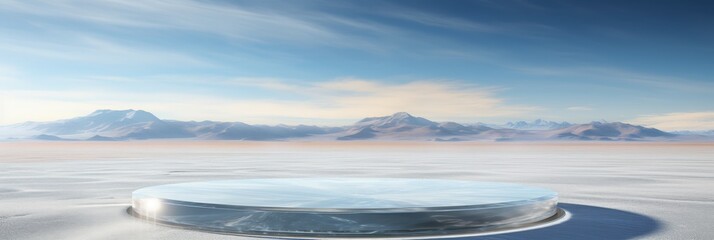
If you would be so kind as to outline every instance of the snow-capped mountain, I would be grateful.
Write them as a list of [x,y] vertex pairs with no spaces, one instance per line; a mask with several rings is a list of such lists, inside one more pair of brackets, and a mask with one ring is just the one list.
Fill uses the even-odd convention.
[[438,123],[420,117],[416,117],[404,112],[399,112],[389,116],[365,118],[359,121],[345,131],[345,133],[337,138],[339,140],[357,140],[374,139],[397,140],[436,140],[446,138],[452,139],[457,136],[472,135],[491,129],[483,126],[466,126],[453,122],[446,122]]
[[112,140],[147,139],[178,138],[214,140],[282,140],[286,139],[325,140],[382,140],[443,141],[565,141],[569,140],[664,141],[684,140],[701,141],[712,141],[714,137],[701,133],[694,135],[683,135],[664,132],[657,129],[616,122],[596,122],[575,125],[565,122],[555,122],[540,120],[529,122],[512,122],[507,124],[508,128],[492,128],[485,124],[465,125],[453,122],[435,122],[403,112],[399,112],[389,116],[365,118],[350,126],[340,127],[323,127],[303,125],[292,126],[288,125],[252,125],[240,122],[192,121],[182,121],[162,120],[148,112],[140,110],[98,110],[86,116],[50,122],[30,122],[0,127],[0,139],[30,139],[54,141],[81,140],[103,141]]
[[212,121],[190,122],[162,120],[150,113],[142,110],[133,110],[98,110],[86,116],[49,122],[30,122],[0,127],[0,138],[51,140],[90,140],[101,141],[135,139],[189,138],[225,140],[271,140],[304,137],[317,134],[331,133],[342,130],[342,128],[325,128],[314,126],[300,125],[296,126],[280,125],[275,126],[259,125],[251,125],[239,122],[216,122]]
[[565,128],[546,132],[550,138],[565,139],[590,140],[638,140],[648,138],[670,138],[677,135],[665,132],[664,132],[654,128],[649,128],[618,122],[607,123],[601,122],[594,122],[587,124],[579,124]]
[[524,130],[548,130],[559,129],[569,127],[573,125],[573,124],[566,122],[561,122],[549,121],[540,119],[536,119],[536,120],[528,122],[524,121],[509,122],[502,126],[505,128]]
[[368,126],[372,128],[383,129],[397,128],[406,127],[426,127],[431,126],[436,124],[436,123],[426,119],[419,117],[415,117],[405,112],[399,112],[389,116],[364,118],[356,123],[355,124],[356,127]]
[[16,131],[23,130],[27,133],[32,134],[36,134],[35,138],[44,139],[49,139],[53,138],[62,139],[86,139],[92,137],[110,139],[138,139],[161,138],[184,138],[193,136],[190,132],[161,120],[152,114],[146,111],[129,109],[120,111],[110,110],[98,110],[86,116],[69,119],[50,122],[31,122],[8,126]]

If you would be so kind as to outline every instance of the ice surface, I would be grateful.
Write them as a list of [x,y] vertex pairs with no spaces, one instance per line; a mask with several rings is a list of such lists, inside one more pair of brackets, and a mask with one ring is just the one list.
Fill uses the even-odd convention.
[[549,190],[514,184],[487,182],[423,179],[387,178],[280,178],[274,179],[255,179],[208,181],[162,185],[143,188],[132,193],[132,208],[141,218],[184,227],[233,233],[252,234],[319,236],[365,236],[444,235],[456,232],[463,234],[510,228],[531,224],[553,216],[556,212],[557,194]]
[[558,192],[560,207],[572,213],[572,218],[564,223],[550,227],[527,231],[480,237],[475,239],[714,239],[710,218],[714,215],[714,196],[711,191],[714,180],[714,145],[710,143],[396,143],[313,143],[197,142],[163,142],[140,141],[136,142],[87,143],[80,142],[0,143],[0,239],[250,239],[246,237],[214,234],[149,224],[126,214],[134,190],[149,186],[185,182],[241,178],[336,177],[419,178],[506,182],[542,187]]
[[133,192],[134,198],[157,198],[169,200],[210,204],[272,208],[331,209],[374,209],[435,208],[484,205],[522,204],[541,199],[554,199],[557,193],[545,189],[505,183],[426,179],[382,178],[289,178],[287,179],[254,179],[192,182],[146,187]]

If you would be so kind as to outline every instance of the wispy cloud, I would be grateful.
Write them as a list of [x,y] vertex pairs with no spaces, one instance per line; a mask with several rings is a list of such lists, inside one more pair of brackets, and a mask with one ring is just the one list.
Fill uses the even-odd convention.
[[568,68],[548,67],[536,67],[514,66],[509,67],[521,72],[534,75],[553,76],[569,76],[582,77],[592,79],[599,79],[611,82],[621,82],[638,84],[644,86],[692,92],[714,91],[714,84],[702,81],[673,76],[657,75],[609,67],[572,67]]
[[231,5],[189,0],[179,0],[175,1],[8,1],[0,5],[1,9],[44,16],[72,19],[86,22],[133,27],[190,30],[230,36],[238,38],[251,39],[256,36],[278,36],[288,38],[329,35],[329,33],[320,28],[306,22],[273,13],[248,10],[229,6]]
[[[138,65],[136,64],[152,64],[152,66],[158,66],[175,65],[201,67],[216,67],[214,63],[183,53],[177,51],[163,50],[156,48],[149,48],[129,45],[84,33],[72,32],[54,31],[54,39],[30,40],[20,38],[6,37],[0,38],[0,52],[4,51],[11,54],[17,54],[23,56],[31,56],[55,60],[62,60],[93,63]],[[59,36],[68,37],[63,38]]]
[[478,21],[471,19],[466,19],[443,15],[439,15],[422,11],[411,10],[402,6],[398,7],[385,4],[386,6],[377,11],[381,16],[416,23],[427,26],[453,30],[461,32],[470,32],[507,35],[524,38],[541,38],[547,34],[551,34],[558,31],[555,27],[544,24],[533,23],[529,22],[510,22]]
[[[403,111],[438,120],[452,120],[468,122],[497,117],[520,116],[539,109],[533,106],[513,105],[496,96],[498,89],[476,86],[457,82],[429,81],[419,81],[396,84],[387,84],[382,82],[359,79],[345,79],[305,84],[294,84],[277,80],[272,80],[265,83],[256,80],[237,79],[226,83],[276,91],[285,94],[294,94],[302,96],[304,100],[258,99],[237,99],[226,96],[205,95],[190,93],[123,93],[96,91],[9,91],[5,97],[4,124],[32,120],[51,120],[85,114],[97,108],[139,108],[155,112],[165,118],[172,118],[184,120],[202,120],[209,119],[227,121],[246,121],[256,123],[285,123],[346,124],[367,116],[381,116]],[[62,109],[55,111],[37,111],[37,109]]]
[[[516,1],[483,1],[443,8],[405,2],[322,1],[251,2],[211,0],[103,1],[81,0],[9,0],[0,2],[0,64],[9,64],[18,68],[0,66],[0,93],[6,106],[2,122],[46,120],[78,115],[96,108],[144,108],[168,118],[234,120],[271,123],[300,118],[299,122],[322,121],[348,122],[364,116],[377,116],[403,110],[438,120],[478,121],[522,117],[528,113],[549,113],[559,120],[594,118],[633,118],[644,111],[673,112],[698,106],[708,109],[714,84],[701,76],[707,76],[706,54],[685,52],[705,46],[694,39],[656,44],[661,41],[620,26],[609,26],[634,34],[633,43],[646,41],[651,44],[634,47],[593,34],[589,29],[604,22],[557,23],[573,12]],[[632,57],[632,63],[612,61],[621,54]],[[341,76],[369,76],[374,79],[346,78],[326,81]],[[233,78],[229,76],[273,76],[278,78]],[[47,114],[39,115],[31,111],[50,108]],[[663,68],[669,60],[682,62]],[[645,59],[654,53],[662,59]],[[440,77],[466,81],[443,81]],[[502,89],[476,84],[499,85]],[[453,11],[462,6],[469,11]],[[664,104],[664,95],[671,100]]]
[[590,107],[584,106],[573,106],[565,108],[570,111],[589,111],[594,110]]
[[429,26],[452,29],[462,31],[492,32],[499,32],[503,31],[503,28],[499,28],[495,25],[478,22],[468,21],[463,19],[441,16],[415,11],[410,11],[403,9],[400,11],[396,11],[382,12],[383,16],[395,18],[410,21]]
[[[72,1],[13,0],[0,3],[0,12],[4,11],[28,15],[43,19],[33,19],[53,26],[54,20],[60,20],[59,27],[72,26],[83,24],[124,28],[157,30],[161,33],[180,31],[190,34],[198,33],[202,35],[224,37],[234,40],[258,44],[269,44],[333,46],[379,52],[396,50],[406,43],[413,44],[422,44],[419,40],[427,38],[431,41],[445,41],[445,38],[429,34],[389,21],[379,21],[370,17],[378,16],[410,22],[427,26],[469,33],[504,34],[519,37],[533,38],[551,33],[557,29],[547,25],[524,22],[483,22],[447,16],[385,3],[381,3],[378,9],[362,9],[359,5],[349,6],[354,9],[361,9],[369,13],[369,17],[351,16],[315,8],[313,4],[284,4],[274,5],[262,3],[242,4],[231,2],[188,0],[162,1],[96,1],[78,0]],[[326,5],[340,5],[338,2]]]
[[631,120],[631,122],[647,126],[665,130],[714,130],[714,111],[704,111],[702,112],[679,112],[656,115],[648,115],[639,117]]
[[390,33],[394,30],[383,24],[353,19],[335,15],[296,8],[288,10],[273,6],[258,4],[240,6],[229,2],[218,2],[187,0],[165,1],[7,1],[0,4],[0,11],[7,11],[54,19],[69,20],[79,23],[128,28],[151,29],[164,32],[179,31],[212,35],[259,44],[277,41],[284,44],[328,45],[363,49],[379,48],[379,45],[360,37],[354,30],[363,33]]

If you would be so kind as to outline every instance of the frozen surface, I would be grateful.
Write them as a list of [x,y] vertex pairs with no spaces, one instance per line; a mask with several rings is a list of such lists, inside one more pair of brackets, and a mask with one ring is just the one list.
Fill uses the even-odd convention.
[[137,141],[101,143],[63,142],[26,142],[0,143],[0,239],[245,239],[245,237],[222,235],[171,228],[140,221],[126,214],[125,210],[130,204],[132,191],[148,186],[183,182],[228,179],[307,177],[374,177],[421,178],[507,182],[547,188],[559,193],[560,206],[572,213],[572,218],[563,224],[535,230],[482,237],[476,239],[714,239],[714,232],[710,225],[714,210],[714,145],[689,143],[324,143],[172,142]]
[[311,209],[324,211],[358,209],[393,209],[397,211],[407,208],[435,208],[486,205],[511,205],[522,204],[543,199],[551,199],[557,197],[556,193],[546,189],[505,183],[447,180],[392,178],[290,178],[284,179],[275,178],[269,179],[220,180],[181,183],[146,187],[133,192],[134,198],[149,198],[206,204],[238,206],[261,208]]
[[529,225],[554,216],[557,211],[557,194],[549,190],[515,184],[472,181],[395,178],[274,178],[270,179],[250,179],[205,181],[160,185],[143,188],[132,192],[132,210],[144,219],[190,228],[239,234],[301,236],[414,236],[460,234],[490,231]]

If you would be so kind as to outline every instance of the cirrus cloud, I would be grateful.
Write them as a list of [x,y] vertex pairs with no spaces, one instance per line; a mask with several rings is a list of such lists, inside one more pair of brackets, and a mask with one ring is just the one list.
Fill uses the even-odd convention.
[[704,130],[714,130],[714,111],[703,111],[701,112],[681,112],[669,113],[658,115],[652,115],[642,116],[631,120],[631,122],[668,131],[679,130],[691,130],[695,131]]
[[584,106],[573,106],[565,108],[570,111],[589,111],[594,110],[590,107]]

